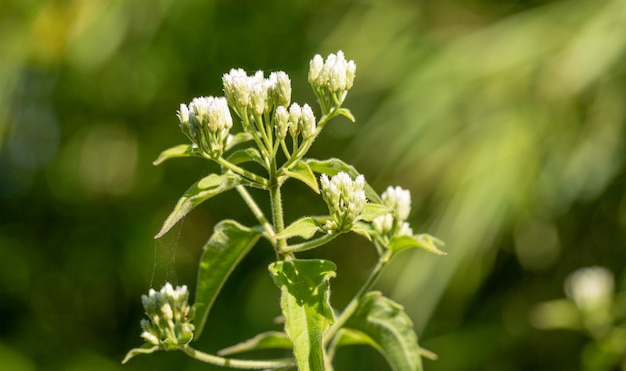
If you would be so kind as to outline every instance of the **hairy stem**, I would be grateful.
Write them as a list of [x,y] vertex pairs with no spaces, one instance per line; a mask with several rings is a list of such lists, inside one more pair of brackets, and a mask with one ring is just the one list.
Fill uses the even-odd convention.
[[205,353],[197,350],[187,345],[180,349],[182,351],[194,359],[207,363],[219,366],[243,369],[273,369],[291,366],[295,365],[295,361],[292,358],[268,360],[246,360],[225,358]]

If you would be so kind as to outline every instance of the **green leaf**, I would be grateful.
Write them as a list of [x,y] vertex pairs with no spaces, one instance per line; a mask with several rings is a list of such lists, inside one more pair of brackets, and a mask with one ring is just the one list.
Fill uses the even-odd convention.
[[122,365],[123,364],[127,363],[130,359],[138,355],[143,354],[149,354],[154,352],[159,351],[159,346],[155,345],[144,344],[142,347],[138,348],[131,349],[126,355],[122,361]]
[[187,157],[200,157],[197,147],[190,144],[182,144],[177,146],[167,149],[160,153],[156,160],[153,161],[153,165],[159,165],[165,161],[172,158]]
[[212,174],[203,178],[191,186],[179,200],[173,210],[164,222],[161,229],[155,238],[159,238],[169,231],[174,225],[191,211],[195,207],[206,200],[216,195],[231,189],[247,181],[232,173],[228,173],[222,175]]
[[300,180],[308,186],[314,191],[319,194],[320,193],[317,180],[313,172],[309,166],[305,162],[299,161],[289,170],[284,170],[285,174],[293,178]]
[[343,116],[347,118],[352,122],[354,123],[356,121],[353,115],[349,109],[345,108],[340,108],[337,112],[338,114]]
[[370,230],[371,228],[366,224],[361,222],[357,222],[351,227],[351,231],[360,235],[366,238],[371,242],[372,238],[370,234]]
[[252,140],[253,138],[250,134],[246,132],[242,132],[228,137],[224,150],[227,151],[231,149],[235,146],[242,143]]
[[387,214],[392,211],[385,205],[368,202],[365,206],[363,213],[361,215],[361,219],[367,221],[372,221],[376,218]]
[[292,343],[286,333],[275,331],[269,331],[259,334],[252,338],[240,343],[218,351],[218,355],[225,356],[256,350],[267,349],[292,349],[293,347]]
[[219,293],[224,283],[232,271],[258,240],[261,235],[260,231],[248,228],[232,220],[225,220],[217,224],[212,235],[204,247],[204,251],[201,258],[198,271],[197,286],[195,296],[196,325],[195,340],[197,340],[202,332],[210,309],[215,299]]
[[227,161],[231,162],[231,163],[236,165],[241,163],[250,162],[252,161],[264,167],[266,166],[262,158],[257,149],[253,148],[247,148],[239,150],[234,152],[228,156]]
[[285,328],[286,332],[293,343],[295,357],[300,371],[321,371],[325,370],[324,360],[323,335],[334,321],[334,313],[329,303],[329,279],[335,276],[335,263],[324,260],[292,260],[276,262],[270,265],[269,270],[275,283],[281,290],[281,308],[285,318]]
[[[329,176],[333,176],[342,171],[345,172],[354,178],[360,174],[353,166],[347,164],[341,160],[336,158],[326,159],[328,160],[305,159],[301,160],[305,163],[315,172],[325,174]],[[367,183],[365,185],[365,193],[367,198],[372,202],[377,204],[381,204],[383,203],[381,198],[375,190]]]
[[396,236],[391,239],[388,247],[393,253],[395,255],[400,252],[409,248],[421,248],[429,252],[439,255],[446,255],[448,254],[438,249],[436,245],[443,245],[442,241],[428,234],[421,234],[413,236]]
[[[383,296],[380,292],[374,291],[364,295],[359,302],[357,309],[345,324],[345,328],[358,331],[359,338],[376,349],[380,351],[394,371],[417,371],[422,370],[420,351],[417,341],[417,337],[413,329],[413,325],[409,317],[404,311],[402,306]],[[355,341],[354,335],[350,341]],[[362,336],[370,338],[364,340]],[[357,334],[353,331],[352,335]]]
[[305,239],[309,239],[317,232],[321,230],[319,222],[315,219],[311,217],[303,217],[303,218],[296,220],[281,232],[276,235],[276,238],[281,239],[291,238],[296,236],[301,237]]

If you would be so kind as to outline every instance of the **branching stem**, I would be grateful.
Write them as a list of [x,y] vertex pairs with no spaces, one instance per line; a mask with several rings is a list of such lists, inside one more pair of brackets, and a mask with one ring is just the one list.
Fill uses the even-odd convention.
[[243,369],[276,369],[295,365],[295,361],[291,358],[268,360],[246,360],[226,358],[202,352],[195,349],[187,345],[180,349],[182,351],[194,359],[207,363],[219,366]]

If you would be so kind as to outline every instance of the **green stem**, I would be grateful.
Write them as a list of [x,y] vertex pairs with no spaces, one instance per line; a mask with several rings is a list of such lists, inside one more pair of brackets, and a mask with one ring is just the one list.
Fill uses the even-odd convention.
[[275,233],[271,225],[261,210],[258,205],[249,193],[244,186],[239,185],[236,188],[242,198],[246,203],[259,222],[261,223],[268,237],[273,244],[275,243],[274,240]]
[[240,167],[232,163],[221,157],[219,157],[216,161],[221,165],[238,174],[250,180],[259,184],[262,188],[266,188],[268,184],[268,180],[263,177],[256,174]]
[[191,357],[203,362],[223,367],[227,367],[243,369],[274,369],[296,365],[292,358],[268,360],[246,360],[225,358],[205,353],[197,350],[187,345],[179,349]]
[[358,305],[359,301],[363,296],[373,285],[381,274],[384,267],[388,262],[389,260],[387,256],[382,256],[379,260],[368,278],[360,289],[333,324],[324,335],[324,343],[326,344],[345,323],[355,311]]
[[[276,161],[274,158],[271,163],[270,176],[270,185],[269,189],[273,224],[276,235],[284,230],[284,218],[280,188],[280,184],[278,180],[278,176],[276,168]],[[283,250],[286,246],[286,242],[283,238],[276,241],[275,247],[277,254],[284,255]]]
[[298,244],[284,247],[281,251],[284,252],[289,252],[291,253],[304,251],[312,249],[325,244],[330,241],[336,238],[340,233],[334,233],[332,234],[326,234],[316,239],[308,241]]

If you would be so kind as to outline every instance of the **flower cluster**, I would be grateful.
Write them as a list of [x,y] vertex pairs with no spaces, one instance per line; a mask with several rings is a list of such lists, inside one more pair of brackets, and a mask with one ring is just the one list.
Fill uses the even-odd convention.
[[343,103],[348,90],[352,87],[354,81],[356,70],[356,65],[353,60],[347,61],[342,51],[338,51],[337,54],[331,54],[324,60],[319,54],[314,56],[310,63],[308,78],[309,82],[320,99],[320,101],[329,104],[339,106]]
[[205,154],[212,158],[220,156],[223,152],[225,143],[228,137],[229,131],[233,124],[227,102],[225,98],[206,97],[193,98],[189,105],[181,104],[177,115],[179,119],[181,129],[186,136]]
[[194,326],[191,322],[193,315],[193,311],[188,303],[188,299],[189,293],[185,285],[179,286],[174,289],[170,283],[166,283],[160,291],[150,290],[148,295],[142,295],[142,302],[148,319],[141,320],[141,326],[144,331],[141,335],[147,343],[158,346],[162,349],[169,350],[189,343],[193,337]]
[[238,116],[245,120],[248,114],[260,116],[269,113],[274,108],[280,106],[287,107],[291,100],[291,82],[287,74],[284,71],[272,72],[269,77],[265,79],[263,71],[257,71],[254,75],[248,76],[244,70],[240,69],[232,69],[229,73],[223,75],[224,92],[228,102]]
[[289,110],[282,106],[277,106],[275,113],[275,123],[276,135],[279,140],[285,139],[288,131],[293,139],[302,134],[303,139],[309,139],[315,135],[316,127],[316,119],[312,110],[308,104],[305,104],[301,107],[298,103],[293,103],[289,108]]
[[321,193],[329,209],[332,219],[325,224],[324,228],[328,233],[349,231],[356,222],[360,219],[367,202],[364,190],[365,183],[363,175],[359,175],[353,180],[346,172],[340,172],[329,179],[326,174],[321,174]]
[[374,228],[383,235],[391,237],[396,236],[413,236],[413,231],[406,221],[410,213],[411,207],[411,196],[409,191],[398,187],[391,187],[390,185],[382,195],[383,203],[392,210],[392,212],[376,218],[372,222]]

